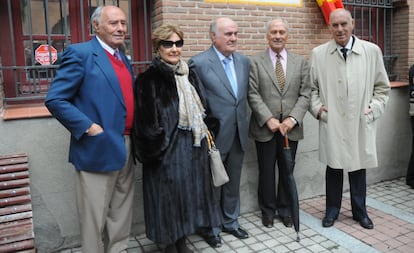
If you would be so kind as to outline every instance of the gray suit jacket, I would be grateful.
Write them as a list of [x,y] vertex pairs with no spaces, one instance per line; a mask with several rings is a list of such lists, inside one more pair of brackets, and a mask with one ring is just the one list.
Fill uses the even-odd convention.
[[249,136],[258,141],[264,142],[271,140],[274,134],[267,127],[266,122],[272,117],[279,118],[281,111],[283,115],[283,119],[289,116],[293,116],[298,121],[299,125],[292,129],[288,135],[291,140],[296,141],[303,138],[303,126],[302,124],[303,118],[309,107],[311,86],[310,87],[309,66],[306,59],[301,56],[288,51],[287,58],[286,83],[283,93],[281,93],[274,69],[267,49],[251,57],[251,68],[249,82],[248,100],[252,111],[252,116],[249,128]]
[[230,150],[232,143],[231,141],[237,129],[242,149],[246,149],[248,133],[247,93],[248,89],[249,73],[249,58],[238,53],[233,53],[233,57],[238,87],[238,93],[236,97],[232,90],[231,85],[226,75],[223,67],[212,45],[209,49],[193,57],[189,61],[189,67],[194,69],[200,78],[206,92],[206,97],[212,116],[218,119],[220,124],[218,134],[216,137],[216,146],[220,149],[221,153],[226,153]]

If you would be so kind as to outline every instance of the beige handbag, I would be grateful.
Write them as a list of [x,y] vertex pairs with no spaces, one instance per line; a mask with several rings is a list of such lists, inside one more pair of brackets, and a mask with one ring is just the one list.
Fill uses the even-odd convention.
[[209,130],[208,133],[208,139],[207,137],[209,150],[210,163],[210,167],[214,186],[218,187],[228,182],[229,178],[226,171],[222,161],[221,158],[219,150],[216,148],[215,143],[211,134]]

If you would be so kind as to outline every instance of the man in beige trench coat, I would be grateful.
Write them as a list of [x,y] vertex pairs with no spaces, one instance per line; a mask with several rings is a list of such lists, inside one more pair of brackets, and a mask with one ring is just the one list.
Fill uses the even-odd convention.
[[[311,59],[311,82],[312,86],[310,111],[313,116],[319,120],[319,158],[321,162],[327,164],[326,175],[326,212],[322,222],[323,227],[329,227],[333,225],[339,214],[342,199],[343,171],[347,171],[349,178],[352,213],[353,217],[363,228],[372,229],[374,225],[368,216],[366,209],[366,169],[378,166],[376,150],[376,121],[384,111],[390,89],[390,85],[384,65],[381,50],[376,44],[361,40],[352,34],[354,23],[350,12],[344,9],[337,9],[331,13],[329,27],[333,35],[333,39],[313,49]],[[345,53],[341,52],[345,49]]]

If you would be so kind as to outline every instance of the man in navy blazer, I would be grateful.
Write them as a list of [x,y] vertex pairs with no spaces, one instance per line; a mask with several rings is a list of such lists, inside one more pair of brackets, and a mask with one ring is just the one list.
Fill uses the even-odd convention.
[[72,45],[66,48],[60,59],[60,65],[46,98],[45,103],[51,113],[71,134],[69,161],[75,166],[76,196],[81,233],[82,252],[121,252],[127,248],[132,220],[132,210],[134,187],[134,169],[129,136],[132,128],[134,103],[133,99],[133,74],[131,66],[123,53],[118,50],[123,45],[127,28],[127,19],[125,13],[119,8],[115,6],[99,6],[92,15],[91,20],[96,36],[91,41]]
[[[240,213],[240,181],[243,159],[247,144],[248,130],[248,122],[249,118],[247,108],[247,96],[249,77],[249,60],[247,57],[235,52],[237,44],[237,37],[238,29],[236,23],[230,18],[223,17],[215,20],[210,27],[210,35],[213,45],[207,50],[193,57],[189,61],[189,67],[194,68],[201,80],[206,92],[207,101],[211,110],[211,116],[219,121],[218,131],[215,132],[216,141],[216,145],[220,151],[225,167],[230,179],[230,181],[221,187],[221,206],[223,218],[223,227],[212,228],[202,234],[209,245],[216,248],[222,245],[221,238],[219,233],[222,231],[229,233],[240,239],[248,238],[248,233],[241,228],[238,222],[238,217]],[[226,66],[228,66],[229,76],[226,74]]]

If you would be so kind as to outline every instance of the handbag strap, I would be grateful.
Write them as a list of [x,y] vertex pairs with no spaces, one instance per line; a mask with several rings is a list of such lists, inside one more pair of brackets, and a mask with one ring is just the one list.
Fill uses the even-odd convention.
[[215,143],[211,133],[209,129],[207,138],[208,144],[209,149],[213,149],[211,148],[215,147]]

